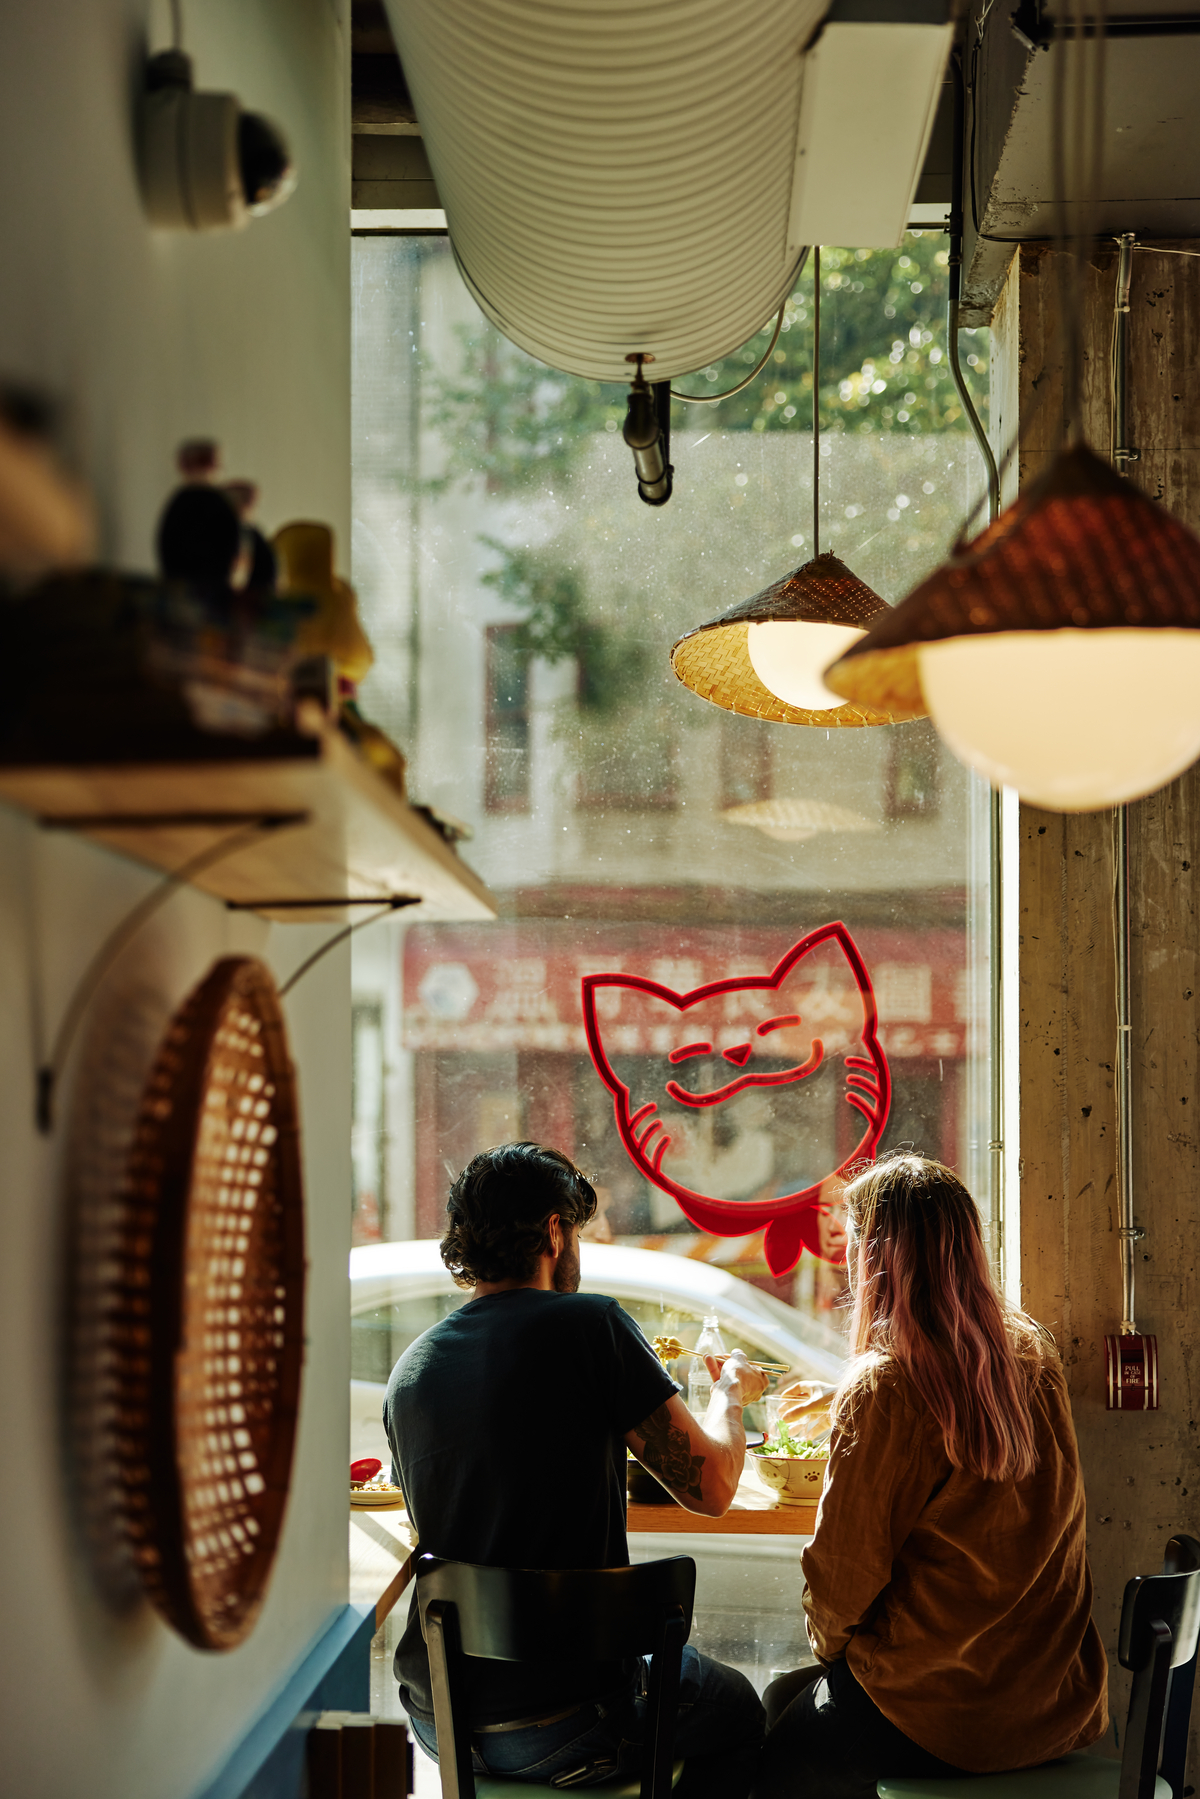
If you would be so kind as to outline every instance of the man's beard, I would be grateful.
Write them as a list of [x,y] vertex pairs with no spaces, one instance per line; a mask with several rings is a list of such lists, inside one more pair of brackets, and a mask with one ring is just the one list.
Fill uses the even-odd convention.
[[554,1268],[552,1280],[553,1290],[558,1293],[572,1294],[577,1292],[580,1284],[580,1259],[577,1235],[573,1229],[566,1240]]

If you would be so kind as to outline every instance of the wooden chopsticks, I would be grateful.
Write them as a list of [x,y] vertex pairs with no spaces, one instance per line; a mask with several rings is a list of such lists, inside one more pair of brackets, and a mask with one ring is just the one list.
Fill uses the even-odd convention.
[[[696,1350],[684,1348],[677,1337],[661,1337],[654,1338],[653,1349],[663,1363],[689,1356],[704,1359],[702,1353]],[[750,1365],[763,1372],[774,1374],[785,1374],[791,1371],[787,1365],[752,1360]],[[723,1354],[711,1358],[722,1363],[730,1358]]]

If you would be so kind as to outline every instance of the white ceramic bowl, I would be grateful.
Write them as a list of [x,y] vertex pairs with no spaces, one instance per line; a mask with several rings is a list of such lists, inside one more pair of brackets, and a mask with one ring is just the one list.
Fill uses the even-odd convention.
[[748,1456],[764,1485],[775,1494],[780,1503],[789,1504],[815,1503],[820,1498],[828,1465],[828,1456],[805,1458],[782,1455],[776,1456],[751,1453]]

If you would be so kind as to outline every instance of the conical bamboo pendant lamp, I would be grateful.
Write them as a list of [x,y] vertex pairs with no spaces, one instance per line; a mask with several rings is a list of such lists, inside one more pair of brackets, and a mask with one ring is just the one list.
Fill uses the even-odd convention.
[[1200,540],[1162,507],[1121,478],[1081,442],[1061,451],[1046,472],[968,548],[962,547],[825,673],[829,686],[848,703],[906,718],[928,715],[953,752],[996,785],[1011,785],[1029,802],[1064,813],[1100,809],[1154,792],[1200,756]]
[[[854,703],[891,708],[899,716],[929,715],[950,750],[997,786],[1011,785],[1025,801],[1059,812],[1082,812],[1120,805],[1161,788],[1200,756],[1200,539],[1101,460],[1082,442],[1083,262],[1096,197],[1102,190],[1104,131],[1103,61],[1093,57],[1090,97],[1085,63],[1078,61],[1069,109],[1064,44],[1055,47],[1052,131],[1055,197],[1064,218],[1068,203],[1067,144],[1076,144],[1078,230],[1070,263],[1061,241],[1059,309],[1064,340],[1065,445],[1038,479],[969,548],[960,540],[949,560],[825,673],[832,690]],[[1118,405],[1124,420],[1124,324],[1128,312],[1131,236],[1126,235],[1118,259],[1112,404],[1115,449]]]
[[814,247],[813,473],[814,557],[763,591],[681,638],[672,648],[672,666],[679,679],[702,697],[733,712],[789,724],[834,727],[852,727],[892,723],[891,711],[853,701],[844,704],[826,687],[821,673],[831,660],[861,639],[874,622],[891,611],[885,602],[834,555],[819,553],[819,411],[820,251]]

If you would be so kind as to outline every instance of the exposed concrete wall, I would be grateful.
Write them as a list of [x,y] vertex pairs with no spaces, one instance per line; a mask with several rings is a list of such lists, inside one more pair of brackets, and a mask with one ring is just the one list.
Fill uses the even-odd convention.
[[[1200,1533],[1200,1348],[1195,1329],[1200,1215],[1198,1088],[1200,766],[1130,809],[1135,1213],[1146,1234],[1137,1251],[1137,1322],[1158,1338],[1162,1400],[1158,1413],[1130,1415],[1105,1410],[1103,1337],[1120,1325],[1121,1291],[1116,1207],[1115,1012],[1111,813],[1063,817],[1023,806],[1020,823],[1020,916],[1021,1257],[1023,1304],[1054,1333],[1066,1361],[1088,1492],[1089,1552],[1096,1585],[1095,1614],[1113,1661],[1112,1707],[1123,1731],[1129,1680],[1115,1664],[1117,1630],[1125,1580],[1158,1568],[1165,1539],[1177,1529]],[[1131,317],[1131,436],[1142,452],[1132,478],[1194,527],[1200,527],[1200,379],[1191,356],[1200,298],[1200,259],[1141,252],[1135,257]],[[1024,435],[1006,483],[1006,500],[1041,467],[1060,441],[1063,414],[1061,349],[1056,330],[1061,304],[1054,253],[1033,247],[1015,260],[996,318],[995,373],[1006,450],[1018,398]],[[1109,358],[1116,252],[1103,251],[1086,271],[1081,295],[1066,295],[1084,314],[1086,420],[1089,440],[1102,455],[1109,447]]]

